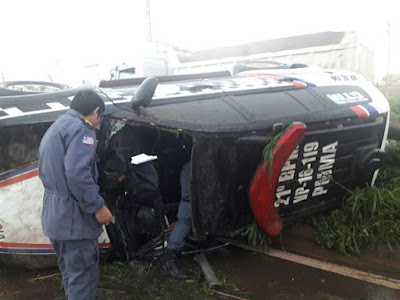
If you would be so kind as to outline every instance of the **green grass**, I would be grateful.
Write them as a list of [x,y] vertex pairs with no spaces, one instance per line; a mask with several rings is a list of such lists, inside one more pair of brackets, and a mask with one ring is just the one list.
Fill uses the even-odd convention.
[[262,155],[263,164],[265,164],[266,168],[269,168],[270,179],[270,181],[272,177],[273,159],[273,151],[276,145],[277,147],[277,144],[279,148],[279,141],[282,136],[283,136],[284,132],[284,131],[281,132],[275,135],[265,147]]
[[396,188],[400,188],[400,142],[392,141],[394,140],[389,140],[385,151],[386,153],[385,158],[383,162],[383,167],[380,169],[378,178],[377,179],[376,185],[381,188],[386,188],[390,190],[395,190]]
[[391,110],[391,115],[390,117],[391,121],[400,122],[400,100],[397,100],[389,99],[389,103]]
[[100,286],[112,288],[116,286],[123,286],[125,287],[130,285],[134,280],[134,274],[132,270],[127,263],[123,262],[116,261],[110,264],[103,264],[99,267],[101,268],[100,273]]
[[271,237],[264,232],[258,225],[256,222],[252,222],[254,223],[249,224],[243,234],[243,236],[247,239],[247,243],[252,246],[260,247],[265,251],[263,252],[269,251],[269,249],[271,245]]
[[392,141],[388,143],[387,154],[376,185],[372,187],[368,186],[364,188],[357,188],[352,195],[343,201],[341,208],[333,211],[328,215],[317,216],[313,218],[313,226],[315,230],[315,236],[318,243],[325,248],[334,249],[345,255],[359,255],[367,249],[383,244],[390,248],[400,246],[400,143]]
[[313,218],[313,224],[316,231],[316,241],[325,248],[334,249],[345,255],[360,255],[362,251],[380,244],[385,244],[390,248],[399,246],[400,242],[400,190],[391,191],[384,188],[372,187],[367,187],[363,189],[356,189],[353,195],[346,199],[340,209],[335,210],[327,216],[321,216]]

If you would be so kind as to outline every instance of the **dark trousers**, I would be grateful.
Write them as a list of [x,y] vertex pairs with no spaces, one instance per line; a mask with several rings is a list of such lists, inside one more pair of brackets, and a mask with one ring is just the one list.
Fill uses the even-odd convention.
[[181,191],[181,200],[178,209],[177,217],[177,221],[175,226],[172,231],[167,244],[168,249],[176,250],[180,250],[184,246],[185,238],[191,229],[191,216],[190,193],[190,181],[191,163],[190,161],[184,165],[181,171],[180,177]]
[[50,240],[58,259],[58,265],[62,275],[63,283],[66,296],[68,300],[94,300],[96,297],[99,279],[99,252],[98,239],[82,240]]

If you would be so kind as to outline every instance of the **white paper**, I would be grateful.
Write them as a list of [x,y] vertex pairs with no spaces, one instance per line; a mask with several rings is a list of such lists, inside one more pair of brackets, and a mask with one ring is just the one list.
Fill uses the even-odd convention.
[[133,164],[138,165],[147,162],[158,159],[159,158],[155,155],[148,155],[144,153],[131,157],[131,164]]

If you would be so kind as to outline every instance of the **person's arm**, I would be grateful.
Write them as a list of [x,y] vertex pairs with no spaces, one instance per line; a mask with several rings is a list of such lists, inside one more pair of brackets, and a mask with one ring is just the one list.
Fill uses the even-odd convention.
[[94,180],[92,173],[91,168],[95,155],[95,134],[87,128],[82,128],[72,137],[67,146],[66,153],[64,160],[65,172],[68,181],[69,189],[77,201],[79,206],[84,213],[93,214],[103,207],[105,203],[103,198],[99,194],[99,187]]

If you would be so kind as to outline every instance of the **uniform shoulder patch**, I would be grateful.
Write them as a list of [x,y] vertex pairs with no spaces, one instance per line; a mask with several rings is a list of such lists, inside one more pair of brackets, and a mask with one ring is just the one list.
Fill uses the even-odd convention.
[[83,136],[82,142],[84,143],[82,144],[90,145],[94,145],[94,138],[89,136]]

